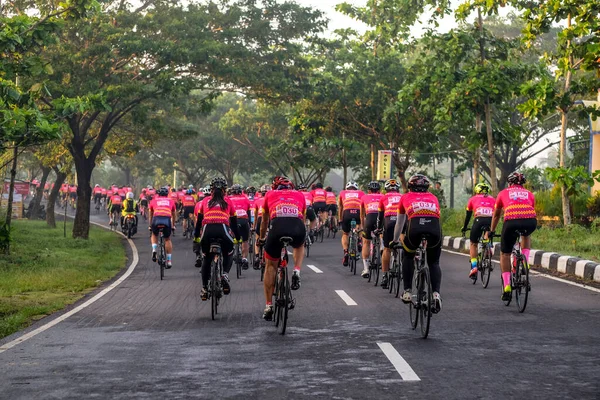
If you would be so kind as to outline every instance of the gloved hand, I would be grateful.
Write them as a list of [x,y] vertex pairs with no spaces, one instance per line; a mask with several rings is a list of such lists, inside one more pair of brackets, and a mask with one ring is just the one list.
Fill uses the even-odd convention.
[[264,246],[266,242],[266,239],[262,238],[263,239],[259,239],[258,238],[257,243],[259,246]]
[[462,232],[463,234],[469,230],[465,227],[464,226],[461,230],[461,234]]

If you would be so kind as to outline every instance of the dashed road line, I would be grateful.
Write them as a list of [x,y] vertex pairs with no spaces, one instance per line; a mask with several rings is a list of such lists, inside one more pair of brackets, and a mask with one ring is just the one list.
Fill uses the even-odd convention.
[[358,304],[343,290],[335,290],[335,291],[345,303],[349,306],[354,306]]
[[316,273],[323,273],[323,271],[316,267],[316,266],[308,264],[307,267],[314,271]]
[[418,376],[410,366],[391,344],[386,342],[378,342],[377,344],[382,351],[386,356],[400,375],[404,381],[420,381],[420,378]]

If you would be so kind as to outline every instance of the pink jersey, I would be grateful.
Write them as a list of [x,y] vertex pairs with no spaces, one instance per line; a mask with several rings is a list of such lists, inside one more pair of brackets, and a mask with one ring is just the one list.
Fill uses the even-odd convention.
[[261,197],[256,199],[255,200],[255,208],[257,217],[261,217],[263,215],[264,211],[264,201],[265,197]]
[[397,216],[400,202],[402,194],[395,192],[388,192],[380,199],[379,207],[378,211],[384,213],[384,218],[391,218],[395,219]]
[[357,190],[344,190],[340,192],[339,198],[342,204],[344,210],[360,210],[361,206],[361,200],[364,195],[364,192]]
[[181,199],[181,200],[183,207],[193,207],[196,205],[196,201],[194,197],[191,195],[187,195],[186,193]]
[[265,204],[264,208],[268,210],[270,219],[273,220],[276,218],[299,218],[303,221],[306,209],[306,201],[301,192],[294,190],[274,190],[268,192],[265,197]]
[[379,212],[379,204],[384,195],[380,193],[371,193],[369,194],[365,194],[361,199],[361,205],[364,209],[366,214],[375,214]]
[[323,189],[315,189],[310,192],[313,198],[313,203],[326,203],[327,192]]
[[514,185],[501,191],[498,195],[495,205],[496,208],[504,208],[504,221],[518,219],[525,219],[536,218],[535,205],[535,199],[533,193],[518,185]]
[[326,197],[326,204],[329,205],[336,205],[337,203],[337,199],[335,193],[331,192],[326,192],[327,196]]
[[107,189],[102,188],[101,191],[102,196],[106,196],[108,192]]
[[429,192],[410,192],[401,196],[399,207],[399,214],[406,214],[409,220],[416,217],[440,218],[440,209],[438,199],[435,195]]
[[93,192],[93,194],[101,194],[102,192],[102,188],[100,187],[94,187]]
[[149,206],[149,210],[153,213],[153,217],[171,217],[173,212],[177,211],[176,210],[175,202],[171,199],[167,197],[157,197],[150,202]]
[[176,202],[178,199],[178,193],[176,192],[170,192],[169,194],[169,198],[170,198],[174,201]]
[[110,203],[113,205],[122,205],[122,198],[118,195],[112,195],[110,198]]
[[300,192],[304,195],[305,199],[306,206],[307,208],[312,206],[313,202],[313,197],[311,193],[309,192]]
[[69,192],[72,193],[76,193],[77,191],[77,187],[76,185],[73,185],[69,186]]
[[69,190],[69,185],[67,184],[62,184],[60,190],[60,192],[67,193]]
[[468,211],[472,211],[475,218],[483,217],[486,218],[491,218],[493,215],[495,200],[493,196],[482,194],[477,194],[469,199],[466,209]]
[[126,192],[123,187],[122,189],[117,189],[117,194],[122,197],[125,197],[126,196]]
[[245,195],[235,195],[229,197],[232,203],[238,218],[249,219],[248,211],[251,206],[250,202]]
[[225,199],[227,205],[225,209],[222,209],[218,203],[212,206],[209,206],[209,201],[213,198],[210,196],[204,198],[200,204],[197,215],[203,215],[202,226],[209,224],[223,224],[229,227],[229,217],[236,216],[235,209],[231,201],[227,196]]

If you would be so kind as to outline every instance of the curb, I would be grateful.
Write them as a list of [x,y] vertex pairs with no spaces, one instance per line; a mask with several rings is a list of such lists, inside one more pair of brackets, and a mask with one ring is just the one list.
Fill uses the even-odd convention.
[[[574,275],[580,278],[600,282],[600,264],[593,261],[541,250],[530,249],[529,264],[553,271]],[[443,241],[443,247],[448,249],[457,250],[461,252],[469,253],[470,239],[459,237],[444,236]],[[493,259],[499,260],[500,248],[500,243],[494,243]]]

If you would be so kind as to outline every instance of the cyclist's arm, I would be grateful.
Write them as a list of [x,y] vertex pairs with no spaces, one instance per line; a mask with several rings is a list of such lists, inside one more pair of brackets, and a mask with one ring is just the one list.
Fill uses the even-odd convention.
[[473,211],[467,209],[466,214],[463,229],[461,230],[466,231],[471,218],[473,213]]
[[260,239],[264,239],[265,238],[269,222],[269,218],[270,214],[268,207],[265,200],[265,202],[263,205],[263,212],[260,230]]
[[363,226],[365,225],[365,210],[364,203],[361,203],[360,214],[360,225]]
[[381,229],[383,228],[384,216],[384,212],[383,210],[379,210],[378,212],[377,225],[377,229]]
[[343,210],[343,203],[341,197],[338,201],[338,219],[341,220],[342,220]]
[[203,214],[199,212],[197,215],[196,219],[196,223],[194,231],[194,238],[197,239],[200,237],[200,232],[202,224],[203,218]]
[[502,207],[496,207],[494,210],[493,218],[492,219],[491,228],[490,228],[492,232],[495,232],[495,230],[499,222],[502,212]]
[[397,217],[397,219],[394,231],[394,237],[393,241],[395,242],[399,242],[401,233],[402,233],[406,219],[406,214],[401,214],[399,210]]
[[235,239],[239,241],[241,237],[238,224],[238,220],[236,215],[233,215],[229,218],[231,230],[233,231],[235,238]]

